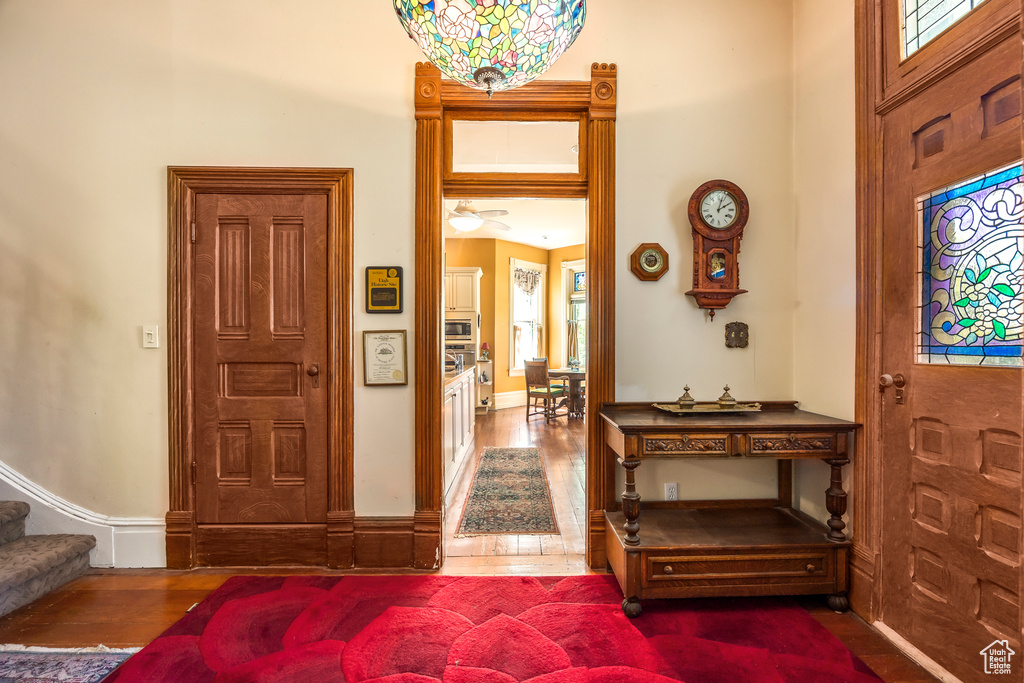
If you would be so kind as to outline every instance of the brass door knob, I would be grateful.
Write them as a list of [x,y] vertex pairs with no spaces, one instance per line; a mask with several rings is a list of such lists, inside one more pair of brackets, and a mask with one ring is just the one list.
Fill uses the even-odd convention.
[[880,375],[879,382],[879,386],[883,389],[893,386],[900,388],[904,387],[906,383],[905,378],[902,374],[898,373],[893,375],[887,373]]
[[307,373],[310,377],[314,377],[318,375],[319,369],[317,364],[313,364],[307,369]]

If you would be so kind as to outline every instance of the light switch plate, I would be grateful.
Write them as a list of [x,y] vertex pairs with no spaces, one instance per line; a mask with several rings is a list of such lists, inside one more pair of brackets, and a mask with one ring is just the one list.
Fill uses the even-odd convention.
[[159,348],[159,325],[142,325],[142,348]]

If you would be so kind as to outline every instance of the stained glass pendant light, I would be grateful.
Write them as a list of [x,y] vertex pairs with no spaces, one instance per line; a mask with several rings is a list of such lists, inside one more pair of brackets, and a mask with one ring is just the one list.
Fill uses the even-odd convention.
[[549,68],[571,45],[583,27],[586,11],[585,0],[394,0],[396,12],[404,28],[430,61],[449,77],[465,85],[487,91],[489,97],[493,91],[515,88],[533,80]]

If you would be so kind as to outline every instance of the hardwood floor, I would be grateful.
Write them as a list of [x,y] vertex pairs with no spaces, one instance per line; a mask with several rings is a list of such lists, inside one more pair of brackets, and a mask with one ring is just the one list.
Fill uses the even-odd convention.
[[[445,532],[446,558],[445,569],[461,574],[490,573],[487,567],[503,567],[505,573],[529,573],[532,566],[546,566],[552,575],[582,573],[585,568],[585,545],[584,532],[586,516],[585,485],[585,433],[583,420],[560,417],[548,425],[540,415],[526,420],[524,406],[493,411],[477,416],[473,453],[455,482],[448,500]],[[559,531],[559,535],[492,535],[456,538],[456,533],[475,470],[486,446],[511,447],[537,447],[542,455]],[[515,558],[530,558],[528,562]]]

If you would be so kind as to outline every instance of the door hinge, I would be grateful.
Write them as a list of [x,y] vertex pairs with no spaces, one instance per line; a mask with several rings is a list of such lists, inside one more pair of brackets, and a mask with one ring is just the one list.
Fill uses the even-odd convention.
[[191,476],[193,484],[197,483],[196,482],[197,476],[197,465],[196,461],[191,461]]
[[191,242],[194,243],[196,242],[196,225],[195,221],[191,221]]

